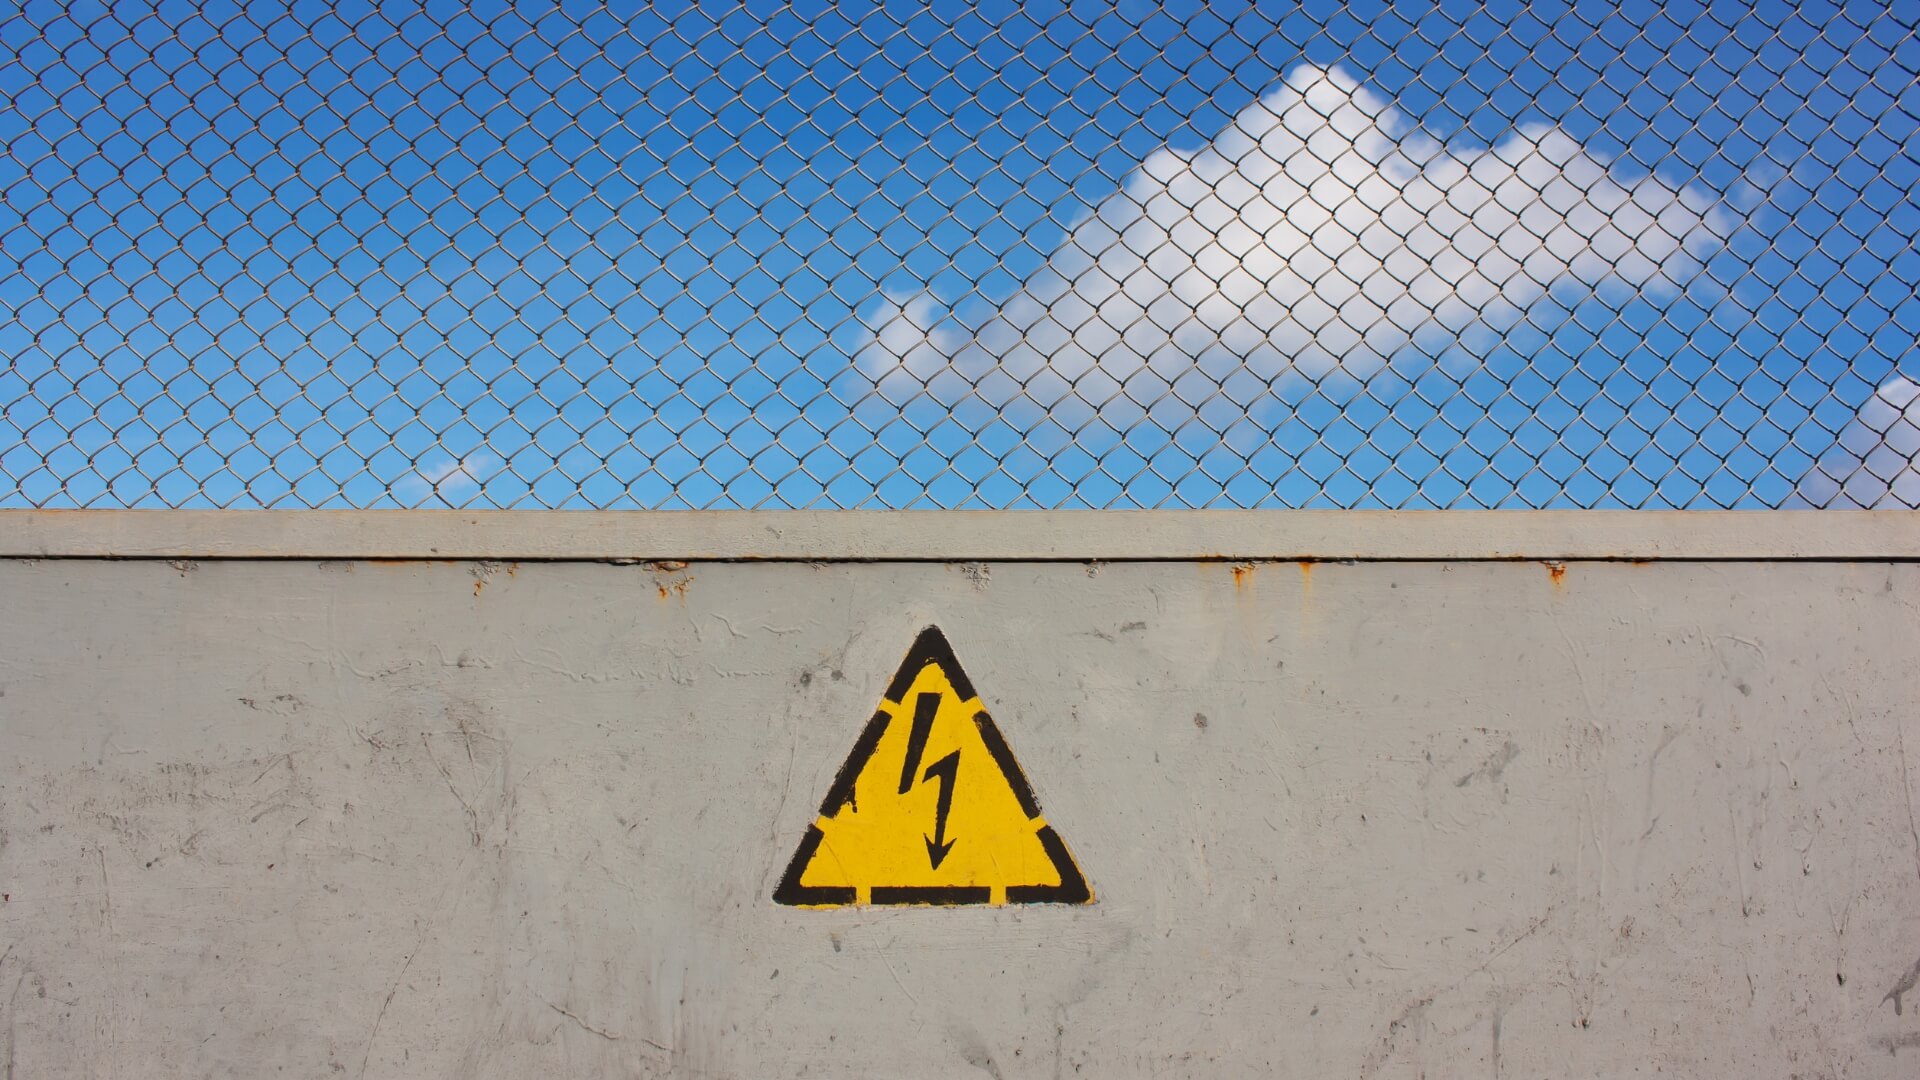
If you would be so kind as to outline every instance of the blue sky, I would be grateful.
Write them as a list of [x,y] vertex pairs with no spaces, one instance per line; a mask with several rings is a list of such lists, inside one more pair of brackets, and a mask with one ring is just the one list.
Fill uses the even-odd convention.
[[[0,30],[0,506],[1779,506],[1806,500],[1815,461],[1845,478],[1905,443],[1873,436],[1913,412],[1902,379],[1920,379],[1920,48],[1914,12],[1881,3],[1168,5],[854,4],[660,5],[623,19],[596,5],[24,3]],[[1164,335],[1153,360],[1093,345],[1071,366],[1022,315],[1084,298],[1098,224],[1154,193],[1177,199],[1247,167],[1233,140],[1306,101],[1362,110],[1368,132],[1336,144],[1377,174],[1335,191],[1356,206],[1369,186],[1481,170],[1538,150],[1520,179],[1581,175],[1616,196],[1671,208],[1677,245],[1636,233],[1598,266],[1566,254],[1539,287],[1448,285],[1475,318],[1458,325],[1412,285],[1428,321],[1343,349],[1303,315],[1334,278],[1264,295],[1288,310],[1251,328],[1279,357],[1260,360],[1230,331]],[[1428,218],[1377,208],[1360,223],[1402,232]],[[1009,344],[1046,354],[1017,370],[993,336]],[[1579,230],[1592,205],[1549,218]]]

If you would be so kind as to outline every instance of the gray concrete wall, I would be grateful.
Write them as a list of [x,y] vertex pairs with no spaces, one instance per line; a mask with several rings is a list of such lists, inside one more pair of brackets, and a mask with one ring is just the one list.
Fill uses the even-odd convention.
[[[117,550],[146,527],[133,515],[64,553],[156,558],[0,558],[0,1060],[8,1077],[774,1077],[1475,1076],[1913,1077],[1920,1069],[1920,678],[1920,566],[1895,550],[1920,538],[1916,516],[1875,515],[1880,545],[1777,560],[1732,553],[1663,518],[1696,559],[1494,562],[1457,548],[1423,559],[1417,525],[1400,525],[1398,562],[1203,561],[1174,544],[1166,561],[836,561],[833,536],[814,535],[808,561],[496,562],[303,558],[294,539],[268,557],[196,558],[190,546]],[[771,901],[780,874],[918,629],[941,626],[1098,897],[1092,906],[798,909]],[[752,557],[748,518],[650,539],[650,555],[721,543]],[[1538,534],[1484,547],[1504,560],[1593,542]],[[1247,543],[1291,535],[1285,515],[1235,520]],[[1337,524],[1314,524],[1322,552],[1342,550]],[[1701,529],[1739,533],[1733,518],[1700,514]],[[1064,560],[1073,536],[1033,538]],[[423,547],[438,525],[405,514]]]

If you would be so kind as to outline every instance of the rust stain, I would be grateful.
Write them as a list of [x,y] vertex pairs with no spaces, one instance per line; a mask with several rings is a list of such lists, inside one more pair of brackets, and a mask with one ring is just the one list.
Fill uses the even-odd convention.
[[474,579],[473,592],[474,596],[478,597],[486,587],[487,581],[484,577]]
[[1254,571],[1254,564],[1250,562],[1239,562],[1232,565],[1231,571],[1236,588],[1245,587],[1250,581]]
[[683,605],[688,591],[694,577],[682,572],[687,564],[683,562],[672,561],[660,563],[652,563],[648,565],[653,571],[653,578],[659,598],[664,601],[677,594]]
[[1567,567],[1565,563],[1560,561],[1548,561],[1543,564],[1547,567],[1552,584],[1557,588],[1563,588]]
[[1309,559],[1301,559],[1296,561],[1301,573],[1303,584],[1310,585],[1314,569],[1314,561]]

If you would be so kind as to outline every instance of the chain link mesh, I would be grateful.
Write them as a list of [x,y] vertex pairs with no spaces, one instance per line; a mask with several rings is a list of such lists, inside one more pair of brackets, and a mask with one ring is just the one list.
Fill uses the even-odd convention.
[[1340,5],[846,4],[651,5],[27,2],[0,21],[0,507],[1920,507],[1920,46],[1913,3],[1344,4]]

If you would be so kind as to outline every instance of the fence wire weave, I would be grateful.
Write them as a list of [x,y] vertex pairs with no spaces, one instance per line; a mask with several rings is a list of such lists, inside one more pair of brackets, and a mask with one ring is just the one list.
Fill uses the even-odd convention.
[[0,22],[0,507],[1920,507],[1920,4],[1856,3],[1010,4],[515,5],[26,1]]

